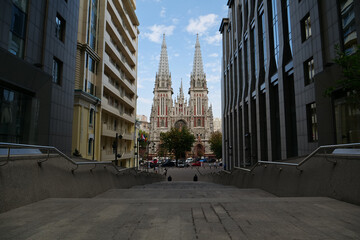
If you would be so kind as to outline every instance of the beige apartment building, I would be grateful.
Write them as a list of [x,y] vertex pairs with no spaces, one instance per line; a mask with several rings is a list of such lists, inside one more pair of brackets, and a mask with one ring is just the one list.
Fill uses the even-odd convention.
[[126,0],[122,1],[114,0],[90,0],[88,1],[80,1],[79,24],[76,63],[75,95],[74,104],[73,139],[72,148],[77,150],[81,156],[89,159],[105,161],[115,160],[115,151],[121,155],[118,159],[118,165],[124,167],[134,167],[134,136],[136,105],[137,77],[138,29],[139,22],[135,13],[136,5],[136,0]]

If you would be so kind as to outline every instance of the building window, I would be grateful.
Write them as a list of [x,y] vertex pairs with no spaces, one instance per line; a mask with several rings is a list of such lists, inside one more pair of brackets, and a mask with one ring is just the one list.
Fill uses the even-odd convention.
[[113,126],[113,130],[116,131],[117,129],[117,120],[115,118]]
[[291,54],[291,55],[293,54],[292,51],[293,51],[292,40],[291,26],[290,9],[290,0],[286,0],[287,17],[288,31],[288,37],[289,43]]
[[61,84],[62,70],[63,63],[58,59],[54,57],[53,59],[53,63],[52,78],[53,82],[60,85]]
[[87,66],[89,70],[93,73],[95,73],[96,66],[96,62],[95,61],[92,57],[88,56]]
[[89,125],[92,126],[94,121],[94,110],[92,107],[90,110],[89,121]]
[[199,118],[197,121],[197,126],[200,127],[201,125],[201,120]]
[[311,21],[309,12],[301,21],[301,28],[302,40],[303,42],[310,38],[312,34],[311,25]]
[[9,36],[9,43],[8,50],[13,54],[19,57],[23,58],[24,54],[25,35],[26,33],[26,22],[27,2],[29,1],[24,0],[22,1],[16,1],[13,3],[11,24]]
[[94,96],[95,96],[96,92],[95,93],[95,88],[94,84],[88,81],[85,82],[87,82],[87,86],[86,91],[87,92]]
[[273,52],[275,59],[276,64],[276,68],[278,68],[279,54],[279,44],[278,21],[277,6],[277,2],[276,0],[272,0],[272,15],[273,33],[274,47]]
[[342,32],[343,38],[344,50],[347,55],[354,53],[356,51],[357,39],[357,35],[355,19],[354,5],[354,1],[352,0],[340,0],[340,9],[342,24]]
[[307,113],[308,131],[308,141],[310,142],[314,142],[318,141],[318,131],[317,120],[316,107],[316,103],[309,103],[311,104],[307,104],[306,109]]
[[88,154],[90,155],[92,152],[93,140],[91,137],[88,141]]
[[311,58],[304,62],[304,73],[305,85],[308,85],[314,82],[314,77],[315,73],[314,68],[314,62],[313,58]]
[[263,70],[266,71],[267,54],[266,41],[266,23],[265,18],[264,11],[262,10],[259,16],[259,31],[260,35],[259,37],[260,45],[259,43],[260,49],[260,57],[261,55],[260,61],[262,61],[261,67],[263,67]]
[[64,42],[65,36],[65,27],[66,23],[64,19],[58,14],[57,14],[56,18],[55,37],[59,39],[60,41]]
[[251,45],[251,50],[253,70],[253,77],[256,78],[257,68],[257,54],[256,41],[257,35],[254,26],[254,28],[251,29],[251,38],[252,40]]

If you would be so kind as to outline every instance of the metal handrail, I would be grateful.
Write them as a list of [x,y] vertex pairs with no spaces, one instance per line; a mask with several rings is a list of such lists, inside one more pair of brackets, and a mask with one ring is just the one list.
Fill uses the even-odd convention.
[[76,167],[71,169],[72,174],[79,166],[84,165],[93,165],[95,166],[89,170],[91,171],[98,165],[109,165],[111,166],[119,173],[123,172],[127,170],[132,170],[132,168],[125,168],[121,169],[117,168],[113,162],[111,161],[83,161],[79,162],[75,161],[59,150],[55,147],[51,146],[31,145],[25,144],[10,143],[0,142],[0,148],[7,148],[8,152],[6,160],[4,160],[0,159],[0,162],[4,162],[6,163],[0,164],[0,167],[6,165],[10,160],[13,161],[16,159],[10,159],[10,149],[13,148],[33,148],[38,149],[47,150],[47,156],[45,160],[39,161],[38,160],[38,165],[41,166],[41,164],[49,159],[50,154],[50,150],[54,151],[59,155],[64,158],[69,162],[76,166]]
[[319,147],[301,161],[302,162],[296,163],[283,162],[265,161],[258,161],[255,165],[250,168],[234,167],[235,169],[242,170],[248,172],[252,172],[256,167],[261,165],[262,164],[267,164],[280,165],[291,166],[295,167],[299,170],[302,171],[302,170],[298,168],[305,163],[320,151],[320,150],[332,148],[349,147],[353,147],[360,146],[360,143],[349,143],[351,144],[346,144],[328,145],[324,145]]

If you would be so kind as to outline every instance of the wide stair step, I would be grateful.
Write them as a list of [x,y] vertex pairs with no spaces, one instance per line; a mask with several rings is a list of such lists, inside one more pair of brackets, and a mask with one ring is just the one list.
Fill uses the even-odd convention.
[[125,189],[112,189],[94,198],[83,199],[79,198],[70,199],[58,198],[48,199],[0,214],[0,239],[134,239],[272,239],[360,239],[360,207],[328,198],[280,198],[258,189],[240,189],[233,187],[201,182],[163,182]]

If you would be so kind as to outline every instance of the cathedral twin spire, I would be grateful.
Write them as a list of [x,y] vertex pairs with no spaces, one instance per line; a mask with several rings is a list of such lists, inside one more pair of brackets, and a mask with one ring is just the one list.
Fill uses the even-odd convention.
[[202,78],[204,77],[204,73],[202,59],[199,40],[198,33],[197,36],[195,47],[194,61],[192,74],[191,75],[195,77],[196,76],[200,76],[198,77]]
[[[195,52],[194,56],[193,69],[191,73],[191,81],[198,80],[202,81],[206,81],[203,66],[202,57],[200,47],[199,37],[197,33],[197,35],[195,47]],[[162,81],[166,81],[166,79],[169,79],[168,85],[169,83],[171,87],[171,77],[169,69],[168,56],[167,51],[167,47],[165,39],[165,34],[163,34],[163,42],[162,40],[160,59],[159,67],[157,75],[161,80]],[[157,78],[156,85],[156,86],[160,86]],[[181,93],[182,91],[182,83],[181,81]],[[200,84],[203,86],[206,86],[206,82],[204,85]]]
[[160,64],[159,63],[158,75],[164,77],[168,77],[170,76],[168,60],[167,49],[165,38],[165,34],[163,34],[163,41],[161,47]]

